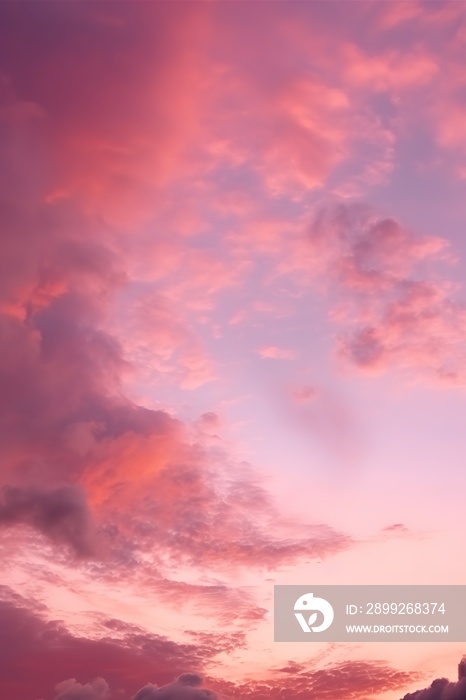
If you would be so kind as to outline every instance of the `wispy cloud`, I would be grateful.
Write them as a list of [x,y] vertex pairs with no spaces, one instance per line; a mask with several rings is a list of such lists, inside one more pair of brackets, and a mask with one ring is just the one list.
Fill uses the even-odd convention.
[[286,359],[290,360],[295,358],[295,353],[293,350],[282,348],[275,346],[266,346],[259,349],[258,352],[261,357],[271,359]]

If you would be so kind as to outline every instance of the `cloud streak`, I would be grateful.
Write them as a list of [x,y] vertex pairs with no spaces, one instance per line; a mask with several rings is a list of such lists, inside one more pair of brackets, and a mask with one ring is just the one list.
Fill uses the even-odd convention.
[[214,687],[226,698],[250,698],[256,700],[266,700],[266,698],[279,698],[285,695],[301,700],[341,700],[341,698],[351,698],[355,700],[362,700],[368,696],[398,689],[415,679],[417,675],[395,670],[381,662],[359,661],[347,661],[320,669],[310,669],[298,664],[290,667],[289,674],[269,678],[263,682],[253,682],[235,685],[226,681],[220,682]]

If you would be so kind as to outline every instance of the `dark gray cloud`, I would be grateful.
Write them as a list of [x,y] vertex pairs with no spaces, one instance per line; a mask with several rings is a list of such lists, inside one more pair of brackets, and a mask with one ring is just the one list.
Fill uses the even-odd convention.
[[54,542],[63,543],[69,546],[78,557],[89,557],[96,552],[93,528],[85,494],[81,488],[75,485],[67,485],[53,489],[26,486],[4,486],[1,491],[0,500],[0,526],[6,527],[21,524],[26,524],[35,528]]
[[134,696],[133,700],[216,700],[217,697],[214,692],[208,690],[200,687],[203,682],[202,677],[196,674],[188,673],[183,673],[174,681],[159,688],[153,684],[149,684],[145,686]]
[[132,700],[151,700],[158,689],[158,687],[156,684],[148,683],[136,693]]
[[466,656],[463,657],[458,666],[458,680],[452,682],[445,678],[441,678],[434,680],[428,688],[422,689],[413,693],[409,693],[403,696],[402,700],[466,700]]
[[74,679],[70,679],[59,683],[56,687],[57,694],[53,700],[107,700],[110,696],[110,689],[107,682],[101,678],[98,678],[86,684],[81,684]]

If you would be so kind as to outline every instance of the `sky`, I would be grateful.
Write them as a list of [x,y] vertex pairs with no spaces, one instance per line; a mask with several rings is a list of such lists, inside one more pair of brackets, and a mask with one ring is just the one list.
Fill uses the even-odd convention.
[[2,568],[0,607],[0,689],[7,700],[269,700],[413,700],[464,700],[466,690],[455,674],[466,643],[287,644],[273,642],[273,588],[275,584],[464,584],[464,534],[466,367],[466,199],[466,6],[463,2],[403,0],[89,1],[22,0],[0,3],[0,439],[0,541]]

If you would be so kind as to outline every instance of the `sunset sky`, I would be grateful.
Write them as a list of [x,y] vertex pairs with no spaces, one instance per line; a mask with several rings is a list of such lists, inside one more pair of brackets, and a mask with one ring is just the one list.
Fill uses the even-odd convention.
[[466,643],[287,644],[273,642],[273,585],[283,584],[463,584],[466,580],[464,547],[466,426],[466,4],[462,2],[358,0],[24,1],[0,2],[0,423],[1,445],[0,480],[0,696],[8,700],[129,700],[142,686],[168,684],[184,673],[203,676],[206,687],[227,700],[396,700],[442,676],[453,678]]

